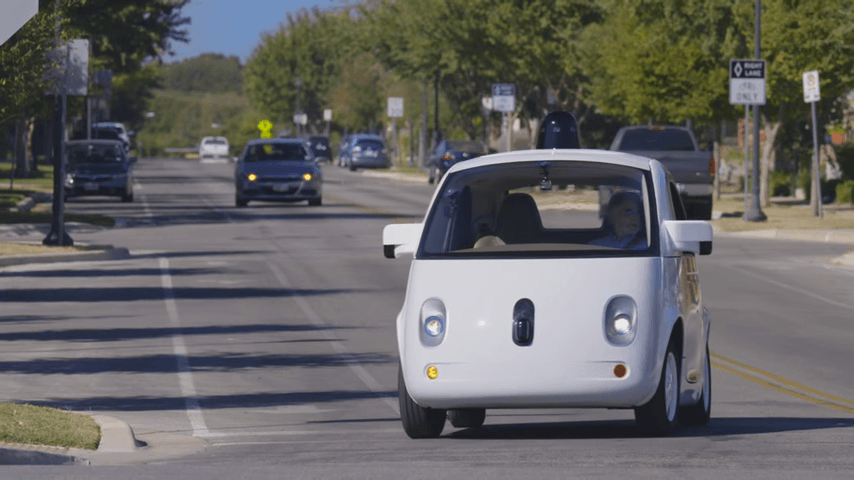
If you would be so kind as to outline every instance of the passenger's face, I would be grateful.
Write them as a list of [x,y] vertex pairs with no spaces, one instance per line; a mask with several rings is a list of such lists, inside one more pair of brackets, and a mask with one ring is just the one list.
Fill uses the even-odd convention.
[[615,206],[609,214],[615,234],[620,238],[637,234],[640,230],[641,225],[640,213],[634,202],[626,201]]

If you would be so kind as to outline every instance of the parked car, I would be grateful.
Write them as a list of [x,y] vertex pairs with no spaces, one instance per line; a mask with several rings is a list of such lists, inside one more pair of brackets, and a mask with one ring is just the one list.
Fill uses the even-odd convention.
[[227,138],[223,136],[207,136],[202,139],[199,148],[199,158],[202,163],[226,162],[230,159],[229,148],[229,144]]
[[309,144],[315,157],[318,162],[332,162],[332,151],[328,136],[316,135],[308,137]]
[[481,142],[473,141],[451,140],[442,140],[431,153],[428,162],[428,183],[432,184],[438,179],[442,178],[449,168],[458,162],[478,157],[487,153],[485,147]]
[[136,157],[128,157],[124,146],[120,140],[73,140],[66,142],[67,167],[64,185],[66,198],[91,195],[119,196],[123,202],[132,202],[134,181],[132,167],[137,161]]
[[[637,424],[650,435],[669,435],[679,424],[704,425],[710,420],[711,376],[708,344],[711,318],[703,303],[697,256],[711,253],[712,229],[708,222],[687,220],[674,179],[658,160],[617,152],[577,149],[546,149],[488,155],[453,165],[440,182],[422,223],[386,225],[383,235],[385,257],[413,256],[403,306],[396,320],[399,359],[398,392],[403,429],[412,438],[439,437],[448,419],[455,428],[480,427],[488,409],[525,408],[633,408]],[[598,188],[615,188],[606,218],[599,218]]]
[[91,129],[91,139],[98,139],[121,140],[126,152],[131,151],[131,143],[130,138],[133,132],[129,132],[123,123],[117,122],[97,122],[92,124]]
[[298,138],[251,139],[244,149],[235,166],[235,202],[237,207],[246,207],[251,200],[294,202],[307,200],[309,205],[322,205],[322,170],[305,141]]
[[339,161],[340,165],[354,171],[358,168],[387,168],[391,166],[390,160],[387,154],[384,142],[379,135],[369,134],[355,134],[349,137],[348,143],[339,156]]

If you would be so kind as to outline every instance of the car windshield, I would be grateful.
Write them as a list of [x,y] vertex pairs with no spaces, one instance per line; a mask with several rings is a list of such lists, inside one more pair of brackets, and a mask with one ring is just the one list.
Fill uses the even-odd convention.
[[122,140],[121,139],[119,131],[113,128],[98,128],[96,129],[92,129],[92,138],[99,139]]
[[449,141],[447,144],[447,151],[456,151],[472,153],[484,153],[484,149],[483,145],[478,142],[470,141]]
[[444,184],[427,218],[418,258],[481,257],[485,256],[522,257],[644,255],[657,254],[657,230],[654,224],[654,199],[650,192],[651,178],[649,172],[630,167],[600,163],[543,161],[477,167],[453,173]]
[[248,146],[243,161],[249,163],[254,162],[302,161],[311,161],[311,156],[306,149],[301,143],[262,143]]
[[363,150],[367,150],[378,151],[383,149],[383,145],[381,141],[375,140],[360,140],[356,142],[355,147],[358,147]]
[[627,151],[694,151],[695,147],[690,135],[686,130],[670,128],[645,128],[643,129],[630,129],[625,131],[620,146],[620,150]]
[[67,156],[68,162],[72,164],[95,163],[119,163],[124,160],[118,145],[108,145],[86,144],[84,145],[69,145],[67,151]]

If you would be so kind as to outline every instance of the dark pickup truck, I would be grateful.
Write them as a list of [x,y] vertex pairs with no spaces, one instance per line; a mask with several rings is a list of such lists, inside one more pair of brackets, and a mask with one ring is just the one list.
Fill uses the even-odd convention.
[[689,128],[677,126],[630,126],[621,128],[616,135],[609,150],[625,152],[658,160],[671,172],[679,190],[689,219],[710,220],[712,213],[712,200],[715,166],[712,152],[700,150],[693,134]]

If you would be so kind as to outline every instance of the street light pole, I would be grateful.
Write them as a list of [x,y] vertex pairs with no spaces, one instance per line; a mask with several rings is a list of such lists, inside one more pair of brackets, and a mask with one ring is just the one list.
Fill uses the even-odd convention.
[[[743,218],[747,221],[763,221],[767,220],[767,216],[761,211],[759,193],[759,154],[760,148],[759,144],[760,134],[760,105],[755,103],[753,113],[754,141],[753,167],[751,205]],[[760,60],[760,4],[761,0],[755,0],[755,42],[754,55],[756,60]]]
[[[298,115],[302,113],[301,108],[301,77],[297,76],[295,80],[296,90],[297,88],[296,103],[296,114]],[[302,135],[302,127],[300,123],[296,122],[297,128],[296,126],[298,135]]]

